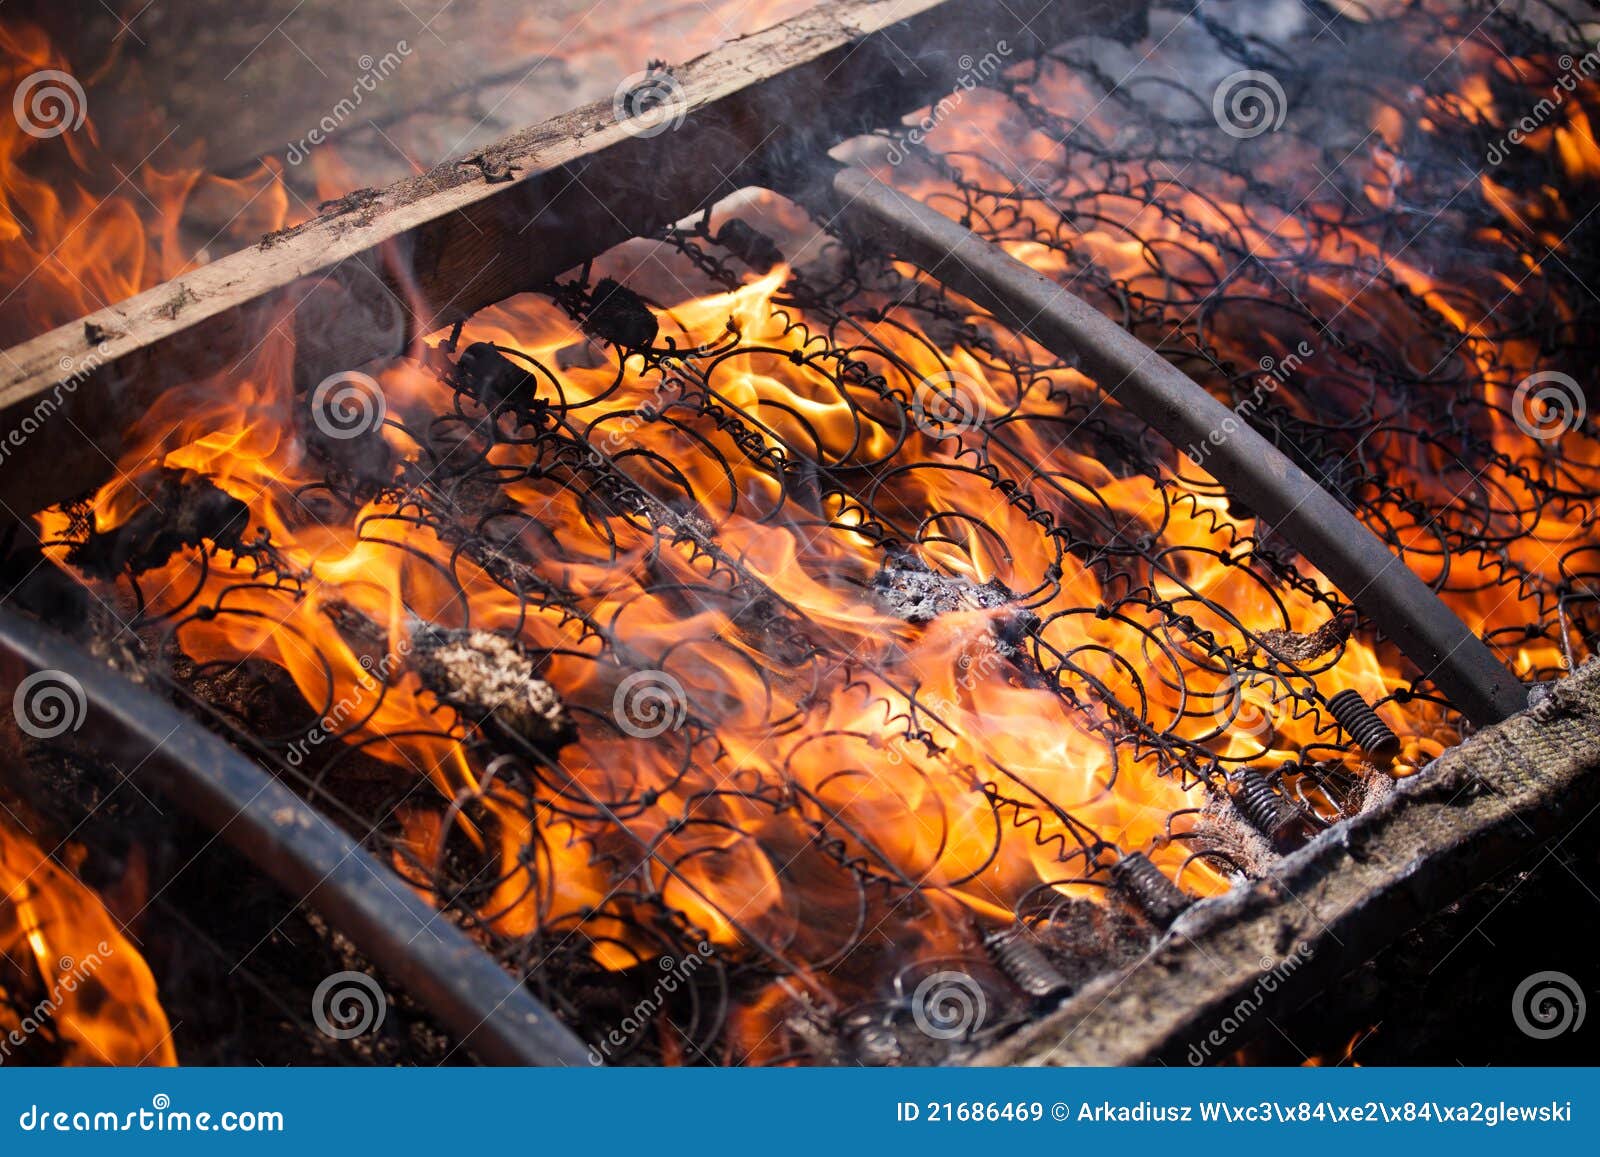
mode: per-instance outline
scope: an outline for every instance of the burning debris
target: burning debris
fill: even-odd
[[[491,410],[524,408],[532,402],[537,393],[537,381],[531,372],[513,361],[491,342],[477,342],[464,348],[454,368],[455,379],[460,389]]]
[[[1302,633],[1290,630],[1265,630],[1258,632],[1256,638],[1258,647],[1277,659],[1297,663],[1308,663],[1335,650],[1347,641],[1356,624],[1355,614],[1345,613],[1333,617],[1309,633]]]
[[[542,752],[552,755],[576,737],[576,728],[558,692],[538,674],[537,665],[516,643],[495,632],[475,629],[450,629],[417,622],[411,631],[411,662],[425,686],[443,702],[455,708],[469,729],[491,722]]]
[[[111,578],[125,571],[136,576],[165,565],[180,551],[207,544],[219,549],[237,550],[250,521],[250,507],[213,484],[209,479],[192,471],[163,468],[134,482],[144,502],[125,522],[106,530],[90,525],[84,537],[70,547],[67,561],[94,577]]]
[[[733,217],[724,222],[715,236],[715,242],[757,273],[764,276],[786,260],[784,254],[772,238],[738,217]]]
[[[806,1038],[814,1056],[927,1057],[849,1003],[952,955],[1039,1003],[1076,989],[1241,870],[1250,875],[1379,791],[1328,786],[1376,752],[1407,773],[1454,740],[1460,720],[1321,573],[1267,552],[1249,513],[1102,398],[1083,362],[1041,354],[1000,319],[842,238],[822,274],[777,275],[786,246],[733,216],[713,239],[758,280],[705,253],[657,249],[680,286],[706,276],[713,291],[681,301],[604,276],[503,305],[469,321],[478,342],[383,371],[405,379],[407,406],[352,438],[306,431],[313,459],[217,451],[240,441],[231,399],[190,416],[173,444],[198,447],[255,496],[247,508],[198,475],[165,470],[135,518],[104,532],[45,520],[70,562],[93,579],[160,572],[136,591],[137,629],[197,650],[187,670],[272,662],[299,696],[398,791],[419,766],[451,768],[499,843],[465,871],[459,815],[423,803],[371,837],[424,890],[519,966],[535,941],[560,939],[575,966],[540,975],[574,1018],[631,1005],[662,953],[716,943],[704,990],[658,1006],[698,1020],[688,1038],[738,1060],[780,1059],[800,1003],[851,1039]],[[1525,667],[1547,669],[1566,642],[1548,622],[1515,635],[1561,592],[1513,548],[1475,568],[1496,520],[1516,529],[1571,499],[1584,455],[1554,484],[1524,466],[1526,442],[1494,446],[1506,382],[1485,381],[1469,403],[1452,380],[1448,410],[1412,393],[1419,349],[1368,342],[1354,366],[1335,340],[1294,372],[1326,374],[1327,388],[1272,402],[1291,374],[1249,396],[1249,379],[1208,381],[1314,472],[1355,428],[1383,427],[1341,491],[1369,524],[1406,529],[1433,513],[1401,493],[1411,450],[1437,451],[1434,431],[1399,430],[1413,403],[1462,443],[1449,453],[1492,466],[1509,507],[1443,517],[1438,584],[1483,635],[1514,639]],[[1074,155],[1083,138],[1055,131],[1069,93],[1000,76],[990,98],[1061,151],[1048,208],[1024,190],[993,212],[979,158],[924,155],[899,173],[923,199],[958,198],[987,240],[1032,251],[1041,271],[1077,270],[1103,310],[1146,332],[1168,312],[1189,319],[1188,284],[1263,239],[1247,204],[1271,185],[1224,171],[1200,213],[1137,156]],[[1171,353],[1213,372],[1264,361],[1250,343],[1277,337],[1258,296],[1224,284]],[[1212,713],[1204,687],[1260,658],[1292,707],[1254,729],[1250,712]],[[273,567],[251,576],[161,571],[181,549],[237,548],[249,520],[274,528]],[[1419,275],[1375,288],[1446,349],[1465,343]],[[1316,203],[1285,268],[1375,242]],[[510,740],[550,756],[561,750],[570,780],[476,783]],[[1182,240],[1136,245],[1106,234],[1118,198],[1145,197],[1129,220],[1188,221]],[[967,429],[960,438],[922,436],[913,402],[931,379]],[[426,696],[388,694],[389,645],[402,635]],[[641,1016],[625,1048],[680,1059],[681,1039]],[[1550,517],[1527,550],[1561,539],[1563,568],[1588,547]],[[614,352],[572,347],[572,319]],[[441,726],[433,702],[453,707],[463,727]],[[354,779],[306,770],[318,790]],[[630,717],[620,686],[646,688]],[[1043,896],[1066,916],[1036,920]],[[437,627],[427,616],[494,627]],[[152,440],[129,463],[171,448]],[[307,491],[327,500],[308,521]],[[128,501],[115,482],[101,506]]]
[[[611,278],[602,278],[587,296],[581,319],[584,330],[595,336],[625,349],[646,349],[653,343],[659,330],[659,323],[654,314],[639,295]]]
[[[945,614],[1000,608],[1013,601],[1015,595],[996,579],[980,585],[967,578],[936,573],[915,557],[907,554],[894,554],[889,557],[872,579],[870,590],[875,602],[885,612],[914,625],[926,625]]]

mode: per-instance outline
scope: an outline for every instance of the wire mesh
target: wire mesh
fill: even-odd
[[[1143,855],[1191,895],[1264,870],[1273,852],[1245,818],[1279,801],[1307,834],[1337,822],[1458,739],[1464,726],[1343,598],[1204,474],[1204,447],[1180,457],[1087,378],[897,259],[834,236],[781,198],[750,195],[487,313],[373,383],[354,429],[338,397],[268,378],[236,404],[200,406],[184,438],[147,442],[123,481],[52,516],[53,552],[127,612],[109,633],[139,651],[152,677],[358,833],[593,1041],[597,1061],[890,1063],[963,1056],[1094,974],[1138,956],[1159,921],[1111,869]],[[891,178],[1086,296],[1188,370],[1343,498],[1530,680],[1550,678],[1589,651],[1596,448],[1580,382],[1557,439],[1519,384],[1540,371],[1582,373],[1594,318],[1585,242],[1595,158],[1553,131],[1577,125],[1593,88],[1567,98],[1549,133],[1487,168],[1475,162],[1566,59],[1556,10],[1410,3],[1342,15],[1318,5],[1293,51],[1235,28],[1237,5],[1186,7],[1128,80],[1094,43],[1000,66],[916,123],[853,146]],[[1292,114],[1278,131],[1232,133],[1196,72],[1214,60],[1272,76]],[[1330,698],[1360,689],[1401,739],[1392,761],[1358,749],[1330,711]]]

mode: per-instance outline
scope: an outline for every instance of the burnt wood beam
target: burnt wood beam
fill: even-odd
[[[1245,502],[1292,544],[1379,627],[1458,709],[1479,726],[1501,721],[1527,705],[1527,690],[1491,649],[1355,515],[1272,444],[1188,376],[1097,309],[966,228],[859,169],[843,167],[833,176],[828,212],[854,234],[877,239],[1058,356],[1078,364],[1104,390],[1177,446],[1208,444],[1214,447],[1204,466],[1234,496]]]
[[[1600,808],[1600,663],[1591,662],[1529,710],[1471,737],[1416,776],[1398,782],[1391,795],[1277,863],[1266,877],[1191,908],[1147,957],[1131,968],[1095,980],[1054,1012],[979,1058],[979,1064],[1117,1065],[1222,1061],[1257,1035],[1272,1033],[1272,1018],[1299,1006],[1423,921],[1500,873],[1556,846]]]
[[[741,38],[654,79],[652,90],[582,107],[408,181],[347,195],[317,218],[0,354],[0,512],[21,516],[91,488],[108,476],[130,419],[170,386],[238,371],[274,327],[296,335],[297,380],[304,384],[407,349],[417,338],[555,277],[616,244],[690,215],[729,193],[810,161],[844,139],[895,120],[947,92],[986,53],[1019,60],[1082,34],[1140,35],[1146,14],[1143,0],[834,0],[757,34]]]

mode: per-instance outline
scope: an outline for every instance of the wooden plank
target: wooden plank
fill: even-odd
[[[1600,662],[1590,662],[1529,710],[1474,735],[1416,776],[1396,783],[1392,795],[1281,861],[1265,878],[1190,908],[1149,955],[1129,969],[1094,981],[1052,1013],[977,1058],[978,1064],[1095,1065],[1217,1063],[1259,1034],[1271,1034],[1273,1017],[1302,1004],[1416,926],[1500,872],[1538,856],[1583,823],[1600,804]]]
[[[151,105],[160,107],[169,148],[203,143],[207,168],[226,175],[250,170],[259,156],[293,157],[293,146],[315,151],[306,138],[314,130],[348,152],[352,136],[371,135],[384,150],[363,149],[384,162],[385,183],[416,171],[385,140],[360,131],[373,122],[389,126],[416,112],[444,107],[457,92],[520,81],[512,92],[496,94],[499,124],[463,144],[442,143],[453,152],[489,144],[505,133],[609,93],[615,80],[644,61],[619,71],[613,59],[581,76],[551,49],[571,29],[569,42],[595,36],[606,18],[588,16],[593,0],[541,0],[536,15],[523,0],[459,0],[429,7],[397,0],[341,0],[333,4],[300,3],[296,0],[186,0],[185,4],[138,4],[118,15],[108,5],[64,5],[57,0],[9,0],[5,9],[44,27],[88,89],[87,105],[98,133],[100,151],[131,172],[146,158]],[[650,32],[659,44],[706,12],[693,4]],[[445,158],[446,153],[421,150],[423,166]],[[397,135],[397,144],[416,154],[411,141]]]
[[[1019,60],[1077,34],[1140,34],[1145,6],[1120,0],[835,0],[760,33],[738,40],[674,70],[669,89],[681,124],[649,134],[603,100],[514,135],[481,154],[382,189],[353,194],[315,220],[14,348],[0,358],[0,502],[16,516],[85,490],[106,477],[129,418],[170,385],[230,372],[289,312],[298,312],[297,374],[303,382],[404,350],[415,338],[549,279],[629,237],[648,232],[934,100],[988,53]]]

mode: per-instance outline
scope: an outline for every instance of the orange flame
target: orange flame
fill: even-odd
[[[280,226],[286,200],[270,168],[237,182],[206,176],[190,156],[178,155],[125,172],[105,153],[83,97],[96,76],[72,68],[41,31],[27,24],[0,23],[0,88],[7,114],[0,117],[0,347],[6,347],[129,297],[210,258],[207,251],[191,252],[179,221],[186,206],[199,204],[210,218],[233,223],[211,239]],[[0,1026],[50,1041],[67,1063],[174,1063],[174,1052],[153,981],[137,950],[118,932],[101,904],[82,884],[56,866],[8,821],[0,825],[0,945],[9,975],[0,988]],[[102,966],[89,977],[82,969],[91,959]]]
[[[20,1057],[49,1055],[57,1063],[91,1065],[174,1065],[176,1061],[169,1025],[158,1001],[155,982],[139,951],[123,934],[96,896],[44,854],[9,818],[0,818],[0,1051]]]
[[[91,503],[98,531],[120,526],[141,507],[139,480],[155,467],[200,473],[248,507],[251,528],[268,532],[287,582],[252,582],[191,550],[140,576],[150,614],[213,607],[177,627],[178,646],[196,662],[259,660],[282,669],[308,705],[347,705],[323,722],[342,742],[432,785],[471,822],[420,796],[400,808],[395,867],[424,894],[453,834],[463,834],[497,866],[476,916],[506,941],[583,922],[596,966],[622,971],[651,954],[614,879],[617,864],[638,864],[638,891],[730,955],[758,943],[787,960],[791,975],[740,1006],[729,1038],[739,1059],[759,1055],[796,989],[825,997],[852,984],[847,968],[825,969],[861,918],[843,866],[871,864],[880,881],[919,887],[925,908],[871,913],[903,961],[949,954],[1039,892],[1084,897],[1106,850],[1083,835],[1149,856],[1193,893],[1219,892],[1228,881],[1188,853],[1184,840],[1207,787],[1158,774],[1153,752],[1105,738],[1130,723],[1106,705],[1136,703],[1140,724],[1224,759],[1270,768],[1331,740],[1327,724],[1293,706],[1293,692],[1357,690],[1370,701],[1409,690],[1411,674],[1392,648],[1355,637],[1315,676],[1246,678],[1145,646],[1177,618],[1239,655],[1263,632],[1323,628],[1332,587],[1312,571],[1306,585],[1273,590],[1227,560],[1257,528],[1231,513],[1202,469],[1172,459],[1164,477],[1120,476],[1050,426],[1065,404],[1099,405],[1099,387],[1070,368],[1021,386],[975,355],[944,353],[908,311],[883,302],[880,321],[847,335],[905,383],[960,379],[989,436],[984,449],[933,428],[910,432],[820,348],[828,324],[780,300],[789,271],[782,267],[730,291],[696,293],[667,285],[654,315],[680,349],[716,347],[733,330],[740,349],[703,378],[685,361],[653,373],[605,355],[550,301],[523,296],[474,317],[462,340],[490,341],[551,368],[538,393],[586,443],[688,525],[714,525],[724,561],[624,514],[598,512],[581,489],[540,476],[537,447],[503,438],[483,450],[501,480],[490,515],[517,514],[502,551],[527,569],[516,585],[450,533],[465,516],[420,485],[342,506],[314,494],[328,470],[305,440],[306,400],[294,394],[290,340],[279,333],[234,378],[176,388],[135,423],[119,475]],[[408,661],[419,622],[502,631],[550,661],[543,674],[580,718],[579,738],[559,754],[559,804],[535,808],[481,759],[470,720],[448,712]],[[1076,240],[1100,269],[1158,299],[1172,274],[1149,254],[1184,249],[1194,301],[1215,290],[1226,260],[1183,223],[1239,238],[1254,256],[1295,262],[1315,253],[1317,205],[1265,225],[1228,198],[1196,195],[1153,167],[1129,166],[1171,213],[1150,216],[1125,192],[1074,188],[1099,223]],[[917,625],[889,613],[867,593],[885,558],[864,504],[831,494],[802,507],[774,468],[801,458],[858,479],[932,570],[974,585],[1000,582],[1038,618],[1037,646],[1072,661],[1074,701],[1023,675],[1000,647],[1015,606],[956,609]],[[1489,559],[1441,557],[1410,503],[1392,502],[1382,513],[1415,564],[1475,629],[1493,637],[1538,619],[1536,594],[1508,597]],[[1422,263],[1387,254],[1353,228],[1326,243],[1379,261],[1454,328],[1494,403],[1502,406],[1538,351],[1476,339],[1485,324]],[[459,401],[431,368],[403,361],[376,371],[392,421],[373,434],[419,477],[436,469],[418,431]],[[1162,563],[1132,577],[1063,552],[1038,513],[1067,524],[1084,508],[1101,509],[1120,537],[1158,543]],[[679,732],[616,726],[630,668],[659,677],[668,699],[715,731],[701,748]],[[1460,739],[1452,715],[1424,701],[1385,716],[1404,744],[1390,771],[1408,774]],[[1555,193],[1511,193],[1484,177],[1484,194],[1504,217],[1503,245],[1562,235],[1563,211]],[[939,126],[953,162],[976,174],[1008,110],[999,94],[972,92],[962,117]],[[1578,512],[1557,511],[1507,545],[1508,557],[1538,573],[1593,534]],[[1059,252],[1037,241],[1059,225],[1040,203],[1021,200],[1007,250],[1052,277],[1073,279]],[[1570,108],[1528,146],[1547,149],[1574,179],[1591,176],[1597,160],[1582,109]],[[1364,187],[1380,206],[1405,185],[1395,109],[1379,109]],[[1449,507],[1460,479],[1425,451],[1398,447],[1396,470],[1428,510]],[[766,594],[783,640],[763,639],[728,593],[730,568]],[[1094,105],[1080,78],[1046,66],[1035,84],[1055,108]],[[1351,287],[1309,265],[1304,294],[1339,311],[1355,305]],[[1513,657],[1523,674],[1561,666],[1560,643],[1530,636]],[[759,418],[740,432],[693,415],[685,397],[712,390],[720,410]],[[1600,490],[1600,450],[1575,435],[1564,445],[1567,467]],[[1054,144],[1038,133],[1006,137],[1005,166],[1044,161]],[[73,528],[65,511],[47,512],[40,526],[62,560]],[[1520,462],[1536,457],[1514,423],[1500,423],[1495,444]],[[1405,319],[1362,305],[1376,341],[1395,341]],[[484,443],[500,418],[469,408],[462,441]],[[539,584],[571,594],[577,610],[525,598]],[[1490,116],[1491,94],[1470,82],[1459,102]],[[1526,509],[1532,490],[1508,475],[1506,510]],[[1022,342],[972,313],[971,322],[1003,348]],[[1138,581],[1150,588],[1141,612],[1121,596]],[[615,663],[601,636],[627,647],[629,664]],[[933,182],[918,190],[935,202],[951,190]],[[606,814],[619,800],[629,804],[625,825]],[[375,630],[343,630],[352,612]]]

